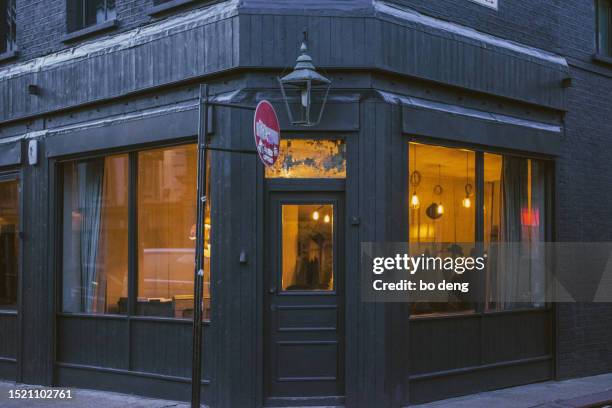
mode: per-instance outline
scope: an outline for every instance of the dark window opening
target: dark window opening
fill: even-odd
[[[607,56],[612,56],[612,0],[597,0],[597,49],[598,53]]]
[[[68,31],[71,32],[83,29],[87,27],[103,23],[116,17],[115,0],[68,0],[67,4],[68,24]]]
[[[16,15],[15,0],[0,0],[0,54],[16,50]]]

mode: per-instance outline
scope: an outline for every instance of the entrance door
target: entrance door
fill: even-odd
[[[267,260],[265,270],[265,346],[264,363],[266,406],[334,405],[343,402],[344,388],[344,321],[343,220],[343,193],[270,193],[268,202]]]

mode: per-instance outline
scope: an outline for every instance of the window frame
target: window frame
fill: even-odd
[[[11,170],[0,170],[0,182],[14,181],[18,181],[18,201],[19,221],[17,235],[18,233],[18,248],[17,271],[18,275],[17,280],[17,297],[15,306],[4,306],[0,305],[0,314],[17,314],[21,310],[22,296],[23,256],[23,238],[22,240],[24,225],[23,179],[23,175],[21,169],[15,169]]]
[[[56,296],[55,309],[58,317],[115,318],[129,320],[138,320],[172,322],[192,322],[193,318],[184,318],[140,315],[136,313],[136,303],[138,295],[138,196],[138,154],[143,151],[197,144],[197,139],[190,137],[162,143],[132,146],[106,150],[85,154],[74,154],[50,160],[54,179],[51,183],[54,196],[51,201],[56,208],[52,208],[53,219],[51,236],[56,244],[52,249],[54,256],[52,266],[55,271]],[[128,154],[128,262],[127,267],[128,289],[127,309],[125,314],[74,312],[63,311],[63,190],[64,186],[63,173],[63,163],[76,162],[120,154]],[[213,313],[213,303],[214,292],[211,278],[210,285],[210,318],[205,319],[203,314],[202,324],[207,326],[211,324]],[[210,242],[212,247],[213,245],[215,223],[211,207],[211,233]],[[211,274],[212,276],[213,260],[211,256]]]
[[[4,19],[0,24],[1,30],[2,28],[3,38],[1,39],[3,43],[2,47],[6,46],[6,49],[0,47],[0,56],[10,56],[17,51],[16,34],[16,0],[7,0],[5,13],[6,15]],[[9,17],[12,16],[12,19]]]
[[[411,142],[434,146],[449,148],[466,149],[474,152],[475,158],[474,184],[475,190],[474,195],[475,227],[474,236],[477,246],[483,247],[485,229],[483,205],[484,201],[484,154],[486,153],[517,157],[527,159],[539,160],[546,163],[545,200],[546,216],[544,220],[546,241],[551,242],[555,241],[556,231],[555,199],[556,195],[555,158],[549,155],[511,150],[492,146],[484,146],[461,142],[414,135],[408,135],[406,154],[408,164],[410,160],[409,147]],[[428,315],[410,315],[410,320],[429,320],[453,318],[469,316],[487,316],[499,314],[518,313],[544,310],[548,311],[552,310],[552,306],[548,301],[544,307],[529,307],[517,309],[497,311],[493,310],[486,311],[486,302],[483,296],[486,289],[484,274],[479,274],[478,289],[481,293],[479,302],[474,302],[474,313],[450,313],[443,315],[432,316]],[[409,182],[406,187],[409,192],[410,188]],[[547,275],[544,280],[550,281]]]
[[[595,0],[595,22],[596,30],[595,35],[596,49],[596,53],[601,56],[608,58],[612,58],[612,0]],[[606,32],[602,33],[604,29],[600,24],[600,6],[603,1],[608,3],[609,10],[607,18],[607,27],[605,28]],[[607,34],[608,48],[604,50],[601,43],[600,38],[603,34]]]
[[[114,22],[116,19],[116,6],[117,0],[114,0],[115,3],[114,8],[115,16],[109,18],[108,14],[109,12],[109,8],[107,4],[109,0],[104,0],[105,19],[101,22],[95,22],[92,24],[86,24],[86,5],[89,0],[66,0],[66,31],[71,40],[71,33],[79,37],[81,32],[85,35],[116,26]],[[80,3],[83,10],[83,15],[80,16],[76,16],[76,7]]]

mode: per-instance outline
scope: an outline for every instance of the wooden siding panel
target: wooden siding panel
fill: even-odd
[[[127,347],[128,325],[126,319],[115,319],[80,317],[58,317],[58,340],[57,358],[58,362],[110,368],[128,369],[128,352]]]
[[[0,314],[0,358],[16,358],[17,354],[17,315]]]

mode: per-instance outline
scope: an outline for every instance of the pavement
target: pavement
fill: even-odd
[[[612,408],[612,373],[561,381],[550,381],[492,391],[418,405],[412,406],[420,408],[559,408],[595,408],[605,407]]]
[[[569,408],[612,408],[612,373],[557,382],[551,381],[487,392],[413,406],[415,408]],[[49,390],[58,388],[53,388],[4,382],[0,381],[0,408],[24,407],[83,408],[189,408],[189,403],[155,399],[110,392],[71,388],[72,399],[9,399],[10,390]]]
[[[108,392],[74,388],[55,388],[21,384],[16,384],[13,382],[4,382],[0,381],[0,408],[37,408],[42,407],[65,408],[180,408],[188,408],[191,406],[184,402],[179,402],[166,400],[152,399],[139,396]],[[44,390],[58,389],[71,390],[72,399],[9,399],[9,390]]]

